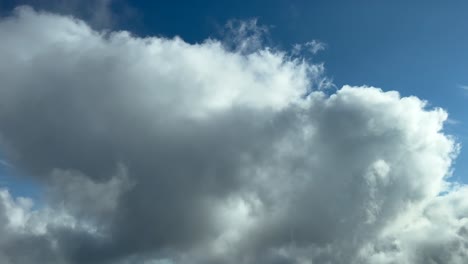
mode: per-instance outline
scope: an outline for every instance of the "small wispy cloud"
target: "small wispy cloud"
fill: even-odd
[[[11,167],[11,165],[7,162],[5,160],[1,160],[0,158],[0,166],[3,167]]]
[[[461,121],[456,119],[450,118],[449,117],[446,121],[446,124],[451,125],[457,125],[461,123]]]
[[[306,51],[314,55],[323,50],[325,50],[326,46],[326,44],[320,41],[316,40],[312,40],[303,44],[294,44],[292,49],[292,53],[295,55],[297,55],[301,53],[302,51]]]
[[[464,91],[468,92],[468,85],[463,85],[459,84],[458,87]]]
[[[319,52],[320,51],[324,50],[326,47],[325,43],[322,42],[317,40],[313,40],[306,43],[305,44],[306,49],[313,54],[315,54]]]
[[[269,27],[258,24],[258,18],[253,18],[248,20],[240,20],[234,19],[230,20],[226,23],[225,28],[223,33],[224,37],[224,44],[231,48],[233,50],[239,51],[247,54],[252,53],[262,48],[266,42],[268,42]]]

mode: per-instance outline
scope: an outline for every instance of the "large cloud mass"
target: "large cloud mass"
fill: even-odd
[[[447,182],[458,146],[442,131],[447,115],[442,109],[429,109],[424,101],[371,87],[343,87],[331,95],[315,88],[325,81],[322,67],[274,49],[260,48],[252,52],[232,51],[216,39],[190,45],[179,39],[133,37],[127,32],[95,32],[80,20],[21,8],[11,17],[3,18],[0,23],[0,144],[4,156],[17,172],[37,179],[43,187],[44,201],[36,207],[31,199],[14,197],[6,189],[0,190],[0,262],[7,264],[51,263],[62,264],[85,263],[183,263],[298,263],[464,263],[468,256],[468,187]]]

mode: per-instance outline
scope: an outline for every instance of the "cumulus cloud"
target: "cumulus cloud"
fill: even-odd
[[[378,88],[345,86],[330,95],[317,88],[324,82],[323,67],[280,51],[261,46],[247,52],[243,49],[230,49],[215,39],[191,45],[178,38],[136,37],[127,32],[96,32],[81,20],[37,11],[24,7],[0,21],[0,81],[0,144],[6,160],[20,173],[36,178],[44,189],[44,205],[35,207],[32,200],[12,197],[7,190],[0,191],[0,258],[2,263],[98,263],[227,263],[461,263],[466,259],[468,232],[466,219],[468,212],[467,187],[447,182],[459,146],[442,130],[447,113],[439,108],[428,108],[426,102],[416,97],[402,97],[395,91],[385,92]]]

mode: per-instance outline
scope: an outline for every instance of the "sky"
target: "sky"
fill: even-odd
[[[468,3],[461,1],[296,1],[136,1],[114,0],[88,1],[8,1],[0,1],[0,233],[0,262],[8,264],[50,263],[63,264],[86,263],[94,264],[253,263],[313,264],[318,263],[463,263],[468,257],[468,154],[468,118],[465,113],[468,97],[468,24]]]

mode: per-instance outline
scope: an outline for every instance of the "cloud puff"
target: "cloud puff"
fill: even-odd
[[[458,146],[442,129],[448,114],[441,109],[428,109],[425,102],[415,97],[402,97],[395,91],[386,92],[374,87],[343,87],[331,95],[315,88],[324,81],[323,67],[272,49],[258,47],[255,51],[231,50],[216,39],[190,45],[177,38],[138,38],[126,32],[95,32],[80,20],[22,8],[0,22],[0,81],[0,143],[5,157],[20,173],[36,177],[44,189],[44,205],[34,208],[32,200],[11,197],[7,190],[0,191],[0,225],[3,236],[0,240],[0,261],[7,263],[237,263],[462,263],[467,251],[467,188],[447,183]]]
[[[295,55],[299,55],[303,50],[307,51],[314,55],[323,50],[325,50],[326,46],[325,43],[321,42],[317,40],[313,40],[302,44],[294,44],[293,47],[292,53]]]

